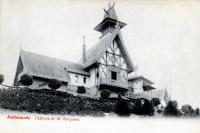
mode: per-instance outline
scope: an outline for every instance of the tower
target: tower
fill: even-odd
[[[126,24],[123,22],[119,21],[116,13],[115,11],[114,4],[115,6],[114,2],[112,6],[111,7],[109,3],[109,7],[108,10],[104,9],[104,13],[105,12],[103,20],[93,29],[95,30],[102,33],[102,36],[100,38],[104,36],[106,34],[110,32],[113,32],[117,24],[118,26],[119,24],[120,29],[124,27]]]

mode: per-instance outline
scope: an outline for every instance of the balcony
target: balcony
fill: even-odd
[[[124,90],[127,90],[128,88],[128,81],[126,82],[118,80],[107,79],[105,78],[101,78],[97,81],[97,85],[99,85],[106,86],[111,88],[120,89],[120,88]]]

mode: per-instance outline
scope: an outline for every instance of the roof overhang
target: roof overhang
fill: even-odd
[[[127,24],[120,21],[118,21],[114,19],[108,17],[106,18],[101,22],[99,22],[101,23],[97,25],[94,29],[95,30],[101,32],[106,26],[107,25],[110,23],[112,25],[117,25],[115,24],[119,23],[120,29],[124,27],[124,26]]]
[[[149,82],[150,84],[154,84],[155,83],[150,80],[142,76],[134,76],[136,77],[131,77],[127,80],[130,81],[131,81],[139,79]]]

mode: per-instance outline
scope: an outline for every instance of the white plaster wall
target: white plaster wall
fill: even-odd
[[[78,74],[72,73],[69,72],[70,78],[70,83],[69,84],[77,86],[82,86],[82,85],[86,87],[90,87],[90,78],[87,76],[82,75]],[[76,80],[76,74],[78,77],[78,82],[76,82],[77,78]],[[86,77],[86,83],[84,83],[84,77]]]
[[[95,76],[96,78],[95,68],[94,68],[89,71],[90,75],[90,78],[89,87],[95,86],[95,78],[96,80]]]
[[[143,87],[143,81],[141,80],[134,80],[136,81],[132,81],[129,83],[130,87],[134,88],[133,92],[136,94],[139,93],[144,92],[143,89],[142,85]]]
[[[48,83],[45,85],[39,86],[42,84],[46,82],[47,81],[45,81],[34,79],[33,82],[33,84],[29,86],[29,88],[34,89],[52,89],[48,87]],[[65,92],[67,91],[67,86],[64,84],[62,84],[60,88],[57,89],[57,90]]]

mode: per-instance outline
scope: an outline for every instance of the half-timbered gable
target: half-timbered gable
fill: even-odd
[[[100,77],[103,78],[109,78],[115,80],[127,81],[127,77],[128,73],[127,64],[125,60],[124,56],[121,51],[120,47],[118,47],[116,40],[113,40],[112,42],[106,50],[102,57],[100,58],[99,63],[99,69]]]

